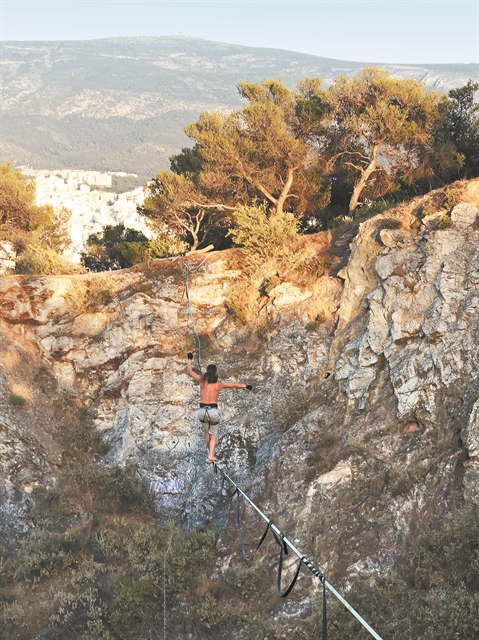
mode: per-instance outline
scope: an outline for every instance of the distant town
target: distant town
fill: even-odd
[[[82,253],[86,250],[85,243],[89,235],[101,232],[108,225],[123,225],[140,231],[150,238],[153,233],[148,227],[143,216],[137,213],[137,206],[144,202],[144,192],[141,186],[122,193],[112,192],[113,177],[138,177],[134,175],[120,172],[104,173],[96,171],[64,170],[37,170],[23,166],[18,168],[26,175],[36,180],[36,189],[37,205],[51,205],[55,210],[65,208],[71,211],[70,230],[72,242],[65,252],[65,257],[75,262],[79,262]]]

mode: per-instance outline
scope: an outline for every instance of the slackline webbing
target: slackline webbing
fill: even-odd
[[[278,594],[282,597],[286,597],[291,591],[298,577],[300,569],[303,564],[319,579],[323,586],[323,611],[322,634],[323,640],[327,640],[326,595],[327,588],[370,634],[375,640],[383,640],[379,635],[325,578],[325,577],[315,565],[296,548],[293,544],[281,531],[259,508],[225,471],[217,462],[213,462],[213,467],[216,474],[219,472],[235,489],[233,496],[237,495],[238,499],[240,495],[247,501],[267,524],[267,527],[257,547],[258,550],[270,529],[272,531],[275,541],[280,548],[280,560],[278,570]],[[281,578],[283,557],[288,554],[288,547],[299,559],[299,563],[292,581],[288,587],[283,593],[281,590]],[[239,506],[237,512],[237,522],[241,532],[239,513]],[[242,551],[244,554],[244,544],[241,533],[241,541]],[[200,459],[193,454],[195,458]]]
[[[322,640],[327,640],[327,609],[326,588],[330,591],[370,634],[377,640],[383,640],[359,614],[334,588],[312,562],[301,553],[281,531],[240,488],[234,481],[217,463],[213,461],[214,474],[221,473],[224,483],[225,478],[235,489],[233,496],[237,495],[237,524],[239,532],[242,555],[246,556],[240,516],[240,494],[249,503],[266,523],[267,527],[257,547],[258,550],[264,541],[270,529],[275,541],[280,548],[280,556],[278,568],[277,590],[280,597],[288,597],[296,582],[303,563],[323,585],[323,607],[322,630]],[[187,302],[193,339],[196,351],[198,367],[201,375],[200,348],[200,342],[195,330],[192,307],[189,295],[187,266],[182,255],[182,268]],[[293,579],[285,591],[281,591],[281,585],[283,562],[284,557],[288,554],[288,549],[292,550],[299,560]]]

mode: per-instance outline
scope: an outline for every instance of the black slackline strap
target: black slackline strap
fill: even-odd
[[[266,529],[263,534],[256,548],[256,552],[259,549],[264,541],[271,526],[271,521],[268,521]]]
[[[280,555],[278,567],[277,589],[279,597],[285,598],[289,595],[293,588],[298,578],[301,567],[303,561],[302,557],[299,561],[293,578],[291,582],[285,591],[281,591],[281,582],[282,576],[283,562],[284,556],[288,555],[288,548],[284,540],[283,533],[279,537],[273,529],[271,529],[273,535],[276,542],[280,548]]]
[[[220,498],[223,496],[223,493],[225,485],[226,480],[224,476],[222,476],[222,480],[220,488],[218,492],[219,499]]]
[[[295,573],[291,582],[285,591],[281,591],[281,584],[283,564],[284,557],[288,555],[288,547],[284,539],[284,534],[279,531],[279,535],[273,530],[271,520],[268,520],[266,529],[263,534],[257,546],[256,551],[260,548],[266,537],[270,528],[275,541],[280,548],[280,555],[278,569],[277,590],[280,597],[285,598],[289,595],[296,583],[303,561],[309,568],[310,562],[305,557],[301,557],[298,563]],[[235,485],[235,490],[232,496],[232,500],[236,494],[238,495],[237,510],[237,523],[239,531],[242,552],[245,557],[243,536],[241,527],[239,501],[240,497],[240,489]],[[225,475],[221,468],[214,461],[213,466],[215,473],[220,472],[224,479]],[[315,575],[321,579],[324,587],[324,577],[320,572],[316,570]]]
[[[284,536],[281,532],[279,536],[272,528],[271,528],[274,538],[276,542],[285,555],[288,555],[288,548],[284,540]]]
[[[323,585],[323,611],[322,640],[327,640],[326,593],[326,588],[331,591],[336,598],[343,604],[363,627],[377,640],[383,640],[341,595],[336,591],[332,585],[328,583],[325,577],[313,563],[306,556],[301,556],[297,549],[286,539],[284,535],[259,509],[250,499],[222,469],[222,468],[213,463],[215,473],[220,472],[245,498],[268,524],[266,531],[261,540],[258,548],[266,536],[268,530],[271,529],[280,548],[282,555],[287,553],[287,546],[289,545],[295,554],[301,558],[292,584],[283,595],[280,591],[280,579],[278,586],[279,596],[284,597],[289,594],[299,574],[299,569],[302,563],[318,578]],[[281,543],[275,532],[278,532],[282,539]],[[280,560],[282,564],[282,558]]]
[[[303,557],[299,560],[293,579],[285,591],[283,592],[281,588],[281,582],[284,556],[288,556],[288,547],[284,539],[284,534],[278,535],[271,527],[271,521],[268,521],[266,529],[256,549],[257,551],[266,537],[269,529],[270,529],[277,544],[280,548],[280,555],[278,569],[277,590],[280,597],[285,598],[290,594],[298,578],[303,560]],[[238,487],[235,487],[235,490],[232,496],[232,500],[236,494],[237,496],[237,507],[236,512],[237,524],[239,532],[241,548],[243,556],[246,556],[240,516],[240,492]],[[219,470],[221,474],[224,477],[222,470],[213,462],[213,467],[216,474]]]

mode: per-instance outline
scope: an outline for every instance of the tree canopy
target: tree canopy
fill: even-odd
[[[464,157],[463,173],[467,178],[479,175],[479,104],[474,101],[475,94],[479,89],[479,83],[470,80],[463,86],[449,91],[447,97],[441,102],[440,107],[443,118],[437,133],[440,143],[450,143]]]
[[[265,80],[260,83],[243,82],[238,85],[239,92],[247,102],[242,109],[226,114],[219,112],[202,113],[198,121],[185,127],[186,134],[196,143],[192,150],[186,150],[171,159],[171,171],[159,171],[151,186],[143,210],[145,215],[179,231],[187,232],[193,250],[206,241],[212,227],[224,235],[231,221],[231,213],[240,205],[249,205],[257,201],[268,203],[270,210],[280,217],[286,210],[302,217],[323,186],[315,169],[317,158],[312,145],[320,121],[328,108],[318,79],[305,79],[293,90],[288,90],[280,80]]]
[[[320,78],[306,78],[289,90],[280,79],[238,83],[238,89],[245,102],[243,107],[229,113],[203,112],[198,120],[184,128],[194,145],[171,157],[170,171],[160,171],[150,185],[142,212],[154,222],[158,229],[170,230],[187,241],[193,250],[212,242],[218,248],[226,246],[229,237],[238,242],[239,235],[227,231],[248,211],[262,211],[266,217],[279,216],[273,228],[281,228],[280,216],[293,215],[302,229],[316,229],[335,207],[352,215],[364,202],[385,196],[398,198],[439,186],[461,176],[479,175],[479,106],[473,101],[478,84],[472,82],[444,96],[411,79],[396,79],[383,69],[365,68],[355,76],[339,76],[329,89],[322,89]]]
[[[394,182],[397,177],[408,182],[428,170],[428,162],[433,142],[433,129],[440,116],[438,105],[441,96],[434,92],[427,92],[423,85],[410,79],[395,79],[386,71],[376,68],[365,68],[356,76],[339,76],[328,91],[330,110],[325,129],[322,151],[330,169],[339,166],[352,174],[354,186],[349,203],[350,214],[356,210],[361,196],[366,188],[376,197],[383,195],[394,188]]]
[[[35,201],[35,183],[10,164],[0,164],[0,241],[6,242],[12,245],[17,257],[16,271],[20,273],[40,273],[49,274],[70,272],[76,268],[61,257],[61,253],[71,241],[69,230],[70,211],[63,209],[56,211],[50,206],[36,206]]]
[[[108,225],[99,233],[90,235],[87,241],[87,251],[82,255],[81,262],[88,271],[99,272],[127,268],[142,262],[176,253],[180,253],[183,249],[182,244],[174,238],[165,234],[160,234],[150,240],[142,232],[120,225]]]
[[[32,232],[51,222],[52,212],[51,207],[40,207],[35,205],[35,183],[22,174],[19,170],[13,168],[10,163],[0,164],[0,235],[2,239],[13,241],[25,234]]]
[[[185,132],[200,145],[200,152],[205,160],[199,179],[199,186],[206,191],[224,198],[227,193],[234,204],[239,201],[245,203],[257,198],[266,200],[278,215],[286,209],[301,213],[307,209],[309,192],[312,186],[307,174],[308,170],[315,162],[314,154],[308,141],[327,107],[324,101],[319,79],[306,79],[292,91],[288,89],[279,80],[265,80],[260,83],[243,82],[238,85],[239,92],[248,102],[243,108],[229,114],[215,113],[203,113],[197,122],[186,127]]]
[[[235,208],[223,203],[219,197],[217,201],[209,197],[196,183],[197,176],[186,173],[177,174],[172,171],[159,171],[156,177],[148,186],[148,193],[140,212],[151,220],[158,232],[172,231],[180,237],[184,237],[190,244],[193,251],[201,244],[207,243],[213,229],[225,233],[228,226],[228,220],[223,214]]]

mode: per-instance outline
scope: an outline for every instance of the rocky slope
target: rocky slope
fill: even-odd
[[[169,157],[189,141],[182,132],[185,125],[196,120],[201,112],[207,110],[229,110],[242,104],[235,87],[239,80],[259,81],[264,78],[283,78],[288,86],[293,86],[302,77],[319,75],[328,86],[337,75],[353,73],[367,64],[323,58],[285,51],[231,45],[178,36],[153,38],[113,38],[104,40],[63,42],[3,42],[0,62],[2,89],[2,137],[0,160],[47,169],[65,168],[96,169],[106,171],[132,171],[150,179],[160,168],[167,168]],[[472,65],[383,65],[398,77],[410,76],[442,92],[465,84],[469,78],[477,79],[477,66]]]
[[[377,579],[408,553],[413,536],[448,519],[463,505],[479,506],[479,363],[477,354],[479,289],[479,180],[442,189],[363,223],[348,250],[349,229],[334,232],[329,246],[326,234],[304,238],[302,251],[315,257],[329,255],[328,269],[302,280],[286,279],[278,272],[258,272],[252,288],[244,284],[243,307],[250,312],[240,323],[231,311],[231,290],[242,276],[240,257],[233,251],[188,258],[191,299],[204,362],[216,360],[225,379],[253,383],[254,393],[224,390],[221,405],[223,419],[217,451],[225,467],[294,543],[323,570],[327,577],[347,590],[357,577]],[[199,390],[184,371],[189,325],[180,261],[157,261],[134,269],[103,275],[39,278],[11,276],[0,279],[1,382],[1,542],[9,549],[15,549],[20,539],[42,526],[38,496],[55,490],[56,479],[66,465],[57,403],[79,403],[109,448],[95,461],[127,469],[148,487],[159,523],[173,517],[189,529],[216,524],[222,528],[213,575],[218,580],[240,564],[234,514],[229,514],[229,491],[204,463],[205,445],[195,415]],[[306,573],[300,575],[297,601],[274,605],[269,613],[280,624],[307,615],[315,586]],[[242,508],[248,550],[258,538],[262,527],[250,509]],[[226,637],[248,637],[239,629]]]

